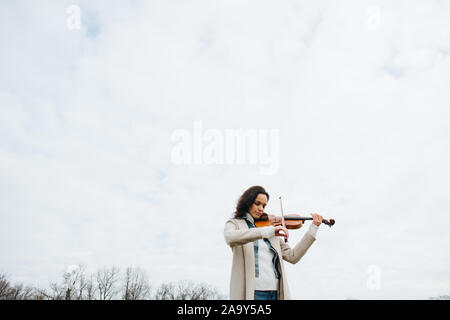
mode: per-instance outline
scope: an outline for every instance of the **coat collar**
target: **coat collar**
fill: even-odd
[[[253,225],[254,223],[254,219],[247,211],[245,218],[245,219],[249,220]]]

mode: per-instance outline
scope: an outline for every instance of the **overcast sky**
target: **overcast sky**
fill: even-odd
[[[320,226],[315,243],[297,265],[285,264],[293,299],[423,299],[450,293],[450,147],[450,1],[234,1],[54,1],[0,1],[0,271],[10,274],[13,281],[46,286],[52,281],[59,281],[68,267],[84,262],[92,272],[104,266],[142,267],[155,287],[163,282],[182,280],[205,281],[228,295],[232,254],[223,237],[224,222],[232,215],[239,195],[251,185],[263,185],[271,196],[266,211],[272,214],[280,214],[279,196],[283,197],[284,212],[306,215],[315,212],[336,220],[335,227]],[[257,160],[232,161],[234,155],[243,156],[241,150],[225,143],[228,133],[239,133],[241,129],[259,138],[244,148],[245,154],[258,154]],[[299,241],[310,225],[290,232],[291,247]]]

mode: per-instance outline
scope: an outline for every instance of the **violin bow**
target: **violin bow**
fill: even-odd
[[[284,217],[282,202],[281,196],[279,197],[280,203],[281,212],[282,224],[285,229],[286,227]],[[285,243],[289,242],[288,241],[286,237],[285,239]]]

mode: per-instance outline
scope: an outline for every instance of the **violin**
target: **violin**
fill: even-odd
[[[313,220],[313,217],[302,217],[297,214],[292,214],[286,217],[283,212],[283,208],[281,196],[279,198],[280,201],[281,217],[279,217],[265,213],[262,214],[259,218],[254,220],[255,227],[276,226],[281,225],[287,229],[298,229],[302,226],[302,222],[306,220]],[[322,219],[322,223],[329,225],[330,227],[335,224],[335,219],[326,220],[328,219]],[[284,240],[286,244],[288,241],[286,237]]]
[[[297,214],[292,214],[280,217],[280,216],[271,215],[264,213],[257,219],[255,219],[254,224],[256,227],[260,227],[273,226],[283,225],[283,217],[284,219],[284,226],[288,229],[299,229],[302,225],[303,221],[308,220],[313,220],[313,217],[303,217]],[[335,224],[335,220],[333,219],[328,220],[324,218],[321,222],[331,227]]]

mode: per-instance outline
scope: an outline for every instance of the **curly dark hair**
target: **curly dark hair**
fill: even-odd
[[[240,196],[240,197],[237,203],[236,210],[234,213],[234,218],[241,218],[245,217],[246,214],[255,200],[258,195],[258,194],[262,194],[266,195],[268,200],[269,200],[269,195],[266,191],[262,186],[253,186],[249,188]]]

